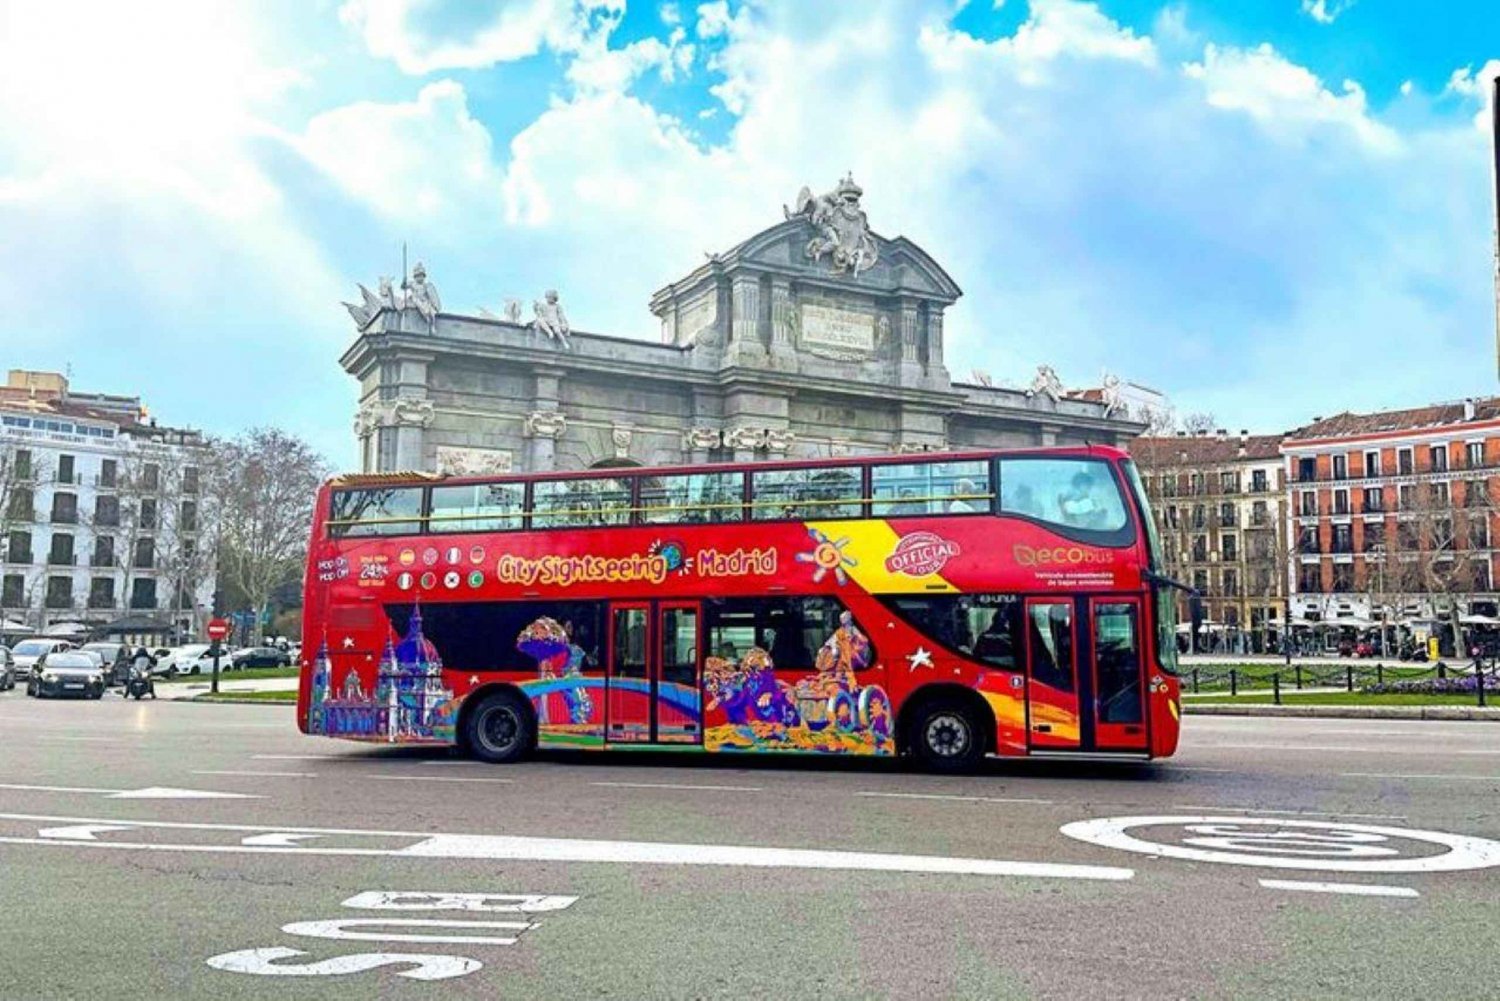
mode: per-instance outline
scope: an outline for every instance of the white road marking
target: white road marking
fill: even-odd
[[[248,836],[240,840],[242,845],[257,847],[292,847],[303,841],[323,837],[319,834],[277,832],[258,835]]]
[[[568,908],[580,898],[572,896],[532,894],[508,894],[473,892],[393,891],[363,891],[341,902],[341,906],[348,908],[406,911],[456,911],[490,913],[534,913],[558,911]]]
[[[274,961],[309,955],[301,950],[278,946],[265,948],[241,950],[212,957],[205,961],[211,968],[234,973],[280,976],[337,976],[358,973],[386,966],[406,966],[415,968],[392,971],[397,975],[410,979],[427,981],[445,979],[466,975],[482,968],[482,963],[473,959],[440,955],[408,953],[365,953],[331,957],[320,961],[297,964],[282,964]]]
[[[1500,783],[1500,776],[1481,776],[1438,774],[1404,774],[1382,773],[1338,773],[1340,777],[1378,778],[1382,779],[1423,780],[1433,779],[1438,780],[1473,781],[1479,781]]]
[[[426,944],[459,944],[509,946],[517,943],[519,934],[534,928],[530,921],[485,921],[377,918],[340,918],[294,922],[281,926],[283,933],[307,937],[359,941],[381,941]],[[349,929],[393,926],[420,928],[448,928],[464,930],[488,930],[517,933],[513,935],[434,935],[355,931]]]
[[[1211,749],[1272,750],[1292,752],[1314,751],[1329,752],[1413,754],[1488,756],[1500,756],[1500,749],[1453,749],[1435,744],[1424,746],[1374,747],[1363,745],[1307,745],[1295,743],[1239,744],[1224,744],[1217,743],[1206,746]]]
[[[1378,819],[1407,820],[1409,815],[1372,814],[1364,813],[1347,813],[1332,811],[1253,808],[1196,804],[1169,804],[1170,809],[1232,813],[1271,814],[1275,815],[1343,817],[1357,819]]]
[[[57,827],[43,828],[38,830],[38,837],[58,839],[93,841],[97,840],[97,834],[113,831],[131,830],[129,826],[106,824],[85,824]]]
[[[412,775],[368,775],[361,778],[382,781],[411,781],[427,783],[475,783],[514,784],[516,780],[507,778]]]
[[[169,787],[148,787],[143,789],[118,791],[112,793],[108,798],[121,799],[228,799],[261,798],[265,797],[248,794],[184,789]]]
[[[1417,890],[1407,887],[1365,884],[1356,884],[1266,879],[1258,879],[1259,884],[1264,888],[1306,892],[1410,898],[1415,898],[1420,895]]]
[[[762,792],[764,787],[751,787],[695,784],[659,783],[611,781],[596,781],[589,783],[591,786],[641,789],[657,789],[691,791]]]
[[[0,789],[5,789],[23,791],[34,791],[105,795],[119,792],[120,790],[103,788],[58,786],[0,783]]]
[[[221,770],[195,770],[191,774],[200,775],[211,775],[251,777],[317,778],[316,773],[297,772]]]
[[[1064,835],[1095,845],[1151,855],[1202,862],[1277,868],[1367,873],[1458,871],[1500,866],[1500,842],[1475,837],[1414,829],[1265,817],[1168,815],[1107,818],[1069,823],[1060,829]],[[1129,833],[1132,828],[1175,827],[1195,836],[1182,839],[1182,843],[1144,840]],[[1418,856],[1406,855],[1389,845],[1413,841],[1448,849],[1442,853]]]
[[[853,794],[861,797],[968,802],[1049,805],[1055,802],[1047,799],[1029,798],[1008,798],[954,795],[867,791],[858,791]]]
[[[1134,878],[1134,869],[1094,865],[767,847],[594,840],[317,828],[299,828],[157,821],[128,822],[131,828],[263,833],[284,832],[417,840],[396,848],[246,846],[242,844],[200,844],[105,841],[70,841],[0,836],[0,844],[79,846],[117,850],[225,854],[263,854],[377,857],[417,859],[460,859],[660,865],[689,865],[853,871],[869,871],[1121,881]],[[43,822],[120,824],[120,820],[0,813],[0,820],[34,820]]]
[[[358,755],[325,754],[252,754],[250,759],[257,760],[312,761],[330,761],[348,758],[358,761]]]

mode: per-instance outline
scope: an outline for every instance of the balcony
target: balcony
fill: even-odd
[[[1361,513],[1366,514],[1381,514],[1385,513],[1385,507],[1382,500],[1378,502],[1364,501],[1361,506]]]
[[[1322,550],[1320,545],[1316,542],[1312,543],[1303,542],[1298,544],[1297,551],[1300,555],[1322,555]]]

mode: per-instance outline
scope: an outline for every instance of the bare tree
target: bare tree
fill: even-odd
[[[1182,429],[1188,433],[1194,435],[1213,431],[1216,426],[1216,419],[1213,413],[1200,411],[1187,414],[1182,419]]]
[[[1490,589],[1489,568],[1490,531],[1497,509],[1496,499],[1489,480],[1478,479],[1462,483],[1437,482],[1417,484],[1402,505],[1397,531],[1398,581],[1412,593],[1430,597],[1434,615],[1443,617],[1457,655],[1465,656],[1461,615],[1476,594]]]
[[[20,442],[9,440],[0,443],[0,558],[18,564],[35,564],[37,539],[29,532],[36,520],[35,498],[38,491],[51,481],[51,470],[39,468],[34,451]],[[20,605],[8,605],[36,628],[42,627],[44,614],[42,596],[45,585],[45,574],[24,573]],[[18,546],[12,551],[12,533],[27,532],[27,539],[16,539],[17,544],[29,540],[29,551]]]
[[[263,614],[276,588],[301,574],[306,557],[315,494],[328,469],[325,460],[304,440],[276,428],[257,428],[217,445],[212,490],[219,514],[219,565],[226,582],[239,589],[250,601],[257,615],[256,635],[264,636]]]

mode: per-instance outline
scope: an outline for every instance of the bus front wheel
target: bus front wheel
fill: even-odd
[[[922,708],[914,720],[909,744],[919,761],[929,770],[944,772],[961,772],[973,770],[984,756],[985,748],[983,737],[975,714],[963,705],[936,701]]]
[[[466,716],[463,734],[464,741],[471,754],[483,761],[494,763],[509,763],[520,759],[530,751],[535,741],[535,726],[526,700],[512,691],[496,691],[483,697],[481,702]]]

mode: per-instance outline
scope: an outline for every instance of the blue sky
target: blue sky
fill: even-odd
[[[399,266],[402,241],[426,264],[449,309],[469,310],[558,288],[578,328],[651,339],[650,292],[773,221],[803,183],[821,190],[852,169],[876,230],[915,239],[944,264],[967,293],[950,314],[949,368],[1022,384],[1045,361],[1070,385],[1094,384],[1105,369],[1164,390],[1181,412],[1211,410],[1225,427],[1275,430],[1342,410],[1408,405],[1495,391],[1489,139],[1483,124],[1485,81],[1500,69],[1500,5],[1486,2],[1077,0],[643,3],[614,0],[283,0],[236,4],[189,0],[112,5],[0,1],[0,289],[7,306],[0,364],[70,371],[80,387],[143,394],[161,419],[226,434],[260,423],[299,431],[343,466],[353,462],[354,383],[336,365],[353,329],[338,301]]]

